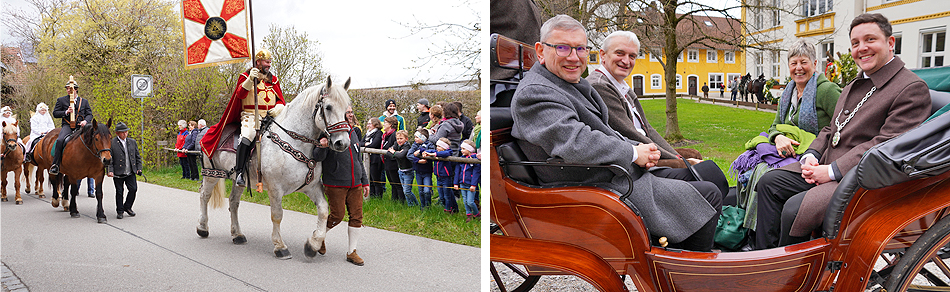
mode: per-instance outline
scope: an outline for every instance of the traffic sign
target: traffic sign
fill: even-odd
[[[132,96],[142,98],[146,97],[151,96],[153,82],[151,75],[132,75],[131,80]]]

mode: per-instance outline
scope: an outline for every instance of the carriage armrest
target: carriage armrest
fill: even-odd
[[[540,187],[540,182],[532,167],[584,168],[603,168],[611,171],[614,175],[624,177],[627,181],[629,186],[624,194],[620,194],[620,199],[626,203],[625,199],[632,194],[634,179],[623,167],[612,164],[608,165],[590,164],[579,164],[565,163],[559,159],[550,159],[546,162],[532,161],[527,161],[527,158],[515,141],[502,144],[497,147],[498,153],[500,159],[499,163],[502,168],[505,175],[514,180],[531,187]],[[602,186],[592,185],[592,186],[603,188]],[[583,184],[590,187],[591,185]],[[566,184],[562,186],[570,186]]]
[[[856,190],[862,188],[870,190],[894,185],[916,179],[936,176],[944,173],[950,169],[950,114],[943,114],[932,119],[909,131],[889,140],[872,147],[864,154],[860,162],[842,178],[832,197],[826,212],[823,224],[823,231],[826,237],[832,238],[837,235],[844,212]]]
[[[492,131],[500,129],[509,128],[513,126],[513,119],[510,107],[490,107],[490,128]]]
[[[528,71],[535,63],[537,57],[533,46],[496,33],[491,35],[490,50],[490,61],[492,66],[496,67],[516,70],[521,71]]]
[[[492,261],[497,261],[525,265],[540,266],[554,269],[570,273],[588,282],[600,291],[629,291],[620,276],[613,267],[602,258],[588,250],[572,244],[543,240],[502,236],[492,234],[490,240],[490,257]]]
[[[945,92],[933,90],[931,88],[930,92],[932,107],[930,114],[933,115],[939,110],[950,104],[950,92]]]

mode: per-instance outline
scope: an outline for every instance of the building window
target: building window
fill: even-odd
[[[677,62],[682,62],[683,60],[683,52],[679,52],[681,53],[677,54]]]
[[[933,31],[922,34],[921,57],[921,67],[935,67],[944,66],[944,61],[946,42],[946,31]]]
[[[687,62],[698,62],[698,50],[693,49],[689,49],[687,52]]]
[[[656,54],[650,53],[649,60],[652,62],[659,62],[658,58],[657,58]]]
[[[833,57],[834,51],[834,42],[828,42],[826,43],[820,43],[818,47],[817,58],[818,56],[818,64],[820,68],[824,68],[827,64],[829,57]]]
[[[761,52],[754,52],[755,75],[756,76],[762,75],[764,72],[764,65],[763,52],[759,51]]]
[[[651,89],[662,89],[661,82],[661,75],[657,74],[653,74],[652,76],[651,74]]]
[[[776,77],[780,77],[781,75],[781,56],[780,51],[773,51],[771,52],[772,58],[772,69],[771,76]]]
[[[717,51],[715,50],[707,50],[707,63],[716,63],[718,62],[717,57]]]
[[[763,19],[764,17],[761,8],[753,8],[752,10],[753,26],[756,30],[760,30],[764,27],[763,23],[764,23]]]
[[[646,58],[646,55],[644,51],[642,50],[641,49],[638,53],[637,59],[642,59]]]
[[[682,76],[678,74],[676,76],[676,89],[682,89]]]
[[[773,27],[780,26],[781,24],[781,0],[773,0],[772,3],[771,11],[772,19],[772,25]]]
[[[718,89],[723,86],[723,73],[709,73],[709,86],[710,90],[717,89]]]
[[[894,54],[898,56],[900,56],[902,48],[902,35],[899,33],[894,33],[893,35],[895,38],[895,49]]]
[[[815,16],[823,14],[832,11],[833,0],[802,0],[803,6],[803,15],[807,17]]]
[[[734,81],[738,83],[741,79],[741,74],[737,73],[727,73],[727,79],[725,85],[728,89],[728,86],[734,82]]]
[[[724,59],[725,63],[734,64],[735,62],[735,52],[731,51],[728,51],[724,52]]]

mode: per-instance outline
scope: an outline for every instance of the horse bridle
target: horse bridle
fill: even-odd
[[[103,152],[107,151],[111,153],[111,148],[105,148],[101,149],[100,148],[98,152],[92,150],[89,146],[84,140],[82,135],[80,132],[79,138],[83,145],[89,152],[94,154],[97,158],[102,159],[101,154]],[[93,136],[97,135],[97,133],[93,132]],[[95,131],[94,128],[93,131]]]
[[[12,139],[8,139],[4,140],[4,149],[3,154],[5,155],[11,152],[15,151],[16,147],[18,144],[16,139],[10,138]],[[7,144],[11,142],[11,141],[14,142],[13,147],[10,147],[10,144]]]
[[[329,96],[328,88],[324,87],[320,92],[320,98],[318,102],[315,106],[311,119],[316,117],[317,112],[320,112],[323,122],[325,126],[324,134],[328,137],[332,134],[339,132],[349,132],[351,129],[351,127],[344,117],[344,120],[333,124],[329,124],[326,116],[324,108],[325,102],[324,103],[325,98]]]

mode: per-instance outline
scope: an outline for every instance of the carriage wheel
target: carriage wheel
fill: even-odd
[[[938,221],[921,236],[916,241],[911,247],[907,249],[894,266],[892,272],[885,282],[886,291],[950,291],[950,267],[941,257],[939,252],[950,242],[950,215]]]
[[[501,262],[496,262],[492,261],[490,264],[490,272],[499,291],[504,292],[522,292],[531,290],[538,281],[540,280],[541,276],[530,276],[522,266]],[[502,234],[498,225],[494,223],[490,223],[490,234]],[[499,273],[498,269],[496,269],[496,266],[507,269]],[[507,275],[503,280],[502,275]],[[512,287],[514,289],[507,289]]]

